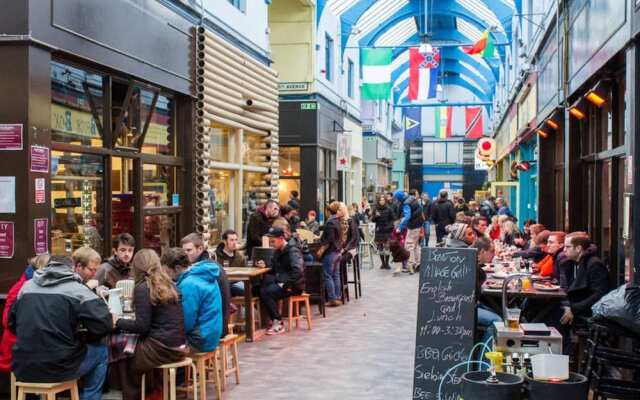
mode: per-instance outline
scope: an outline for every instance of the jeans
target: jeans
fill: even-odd
[[[334,251],[324,255],[322,259],[323,271],[324,279],[328,297],[329,300],[336,300],[340,298],[342,289],[340,272],[339,263],[340,257],[338,252]]]
[[[482,339],[482,342],[485,343],[493,337],[493,322],[501,322],[503,321],[501,317],[493,311],[487,307],[482,305],[477,305],[477,324],[480,326],[485,328],[485,332]]]
[[[279,312],[278,313],[277,301],[286,298],[287,294],[284,289],[280,287],[277,283],[274,282],[260,288],[260,300],[267,310],[272,321],[273,320],[281,320],[281,316]]]
[[[107,346],[101,345],[96,345],[88,344],[85,357],[78,369],[77,374],[79,378],[83,377],[83,387],[80,396],[80,400],[100,400],[102,397],[102,390],[107,371],[108,355],[108,351]]]
[[[428,247],[429,245],[430,234],[431,226],[431,222],[432,221],[428,220],[424,222],[423,227],[424,231],[423,246]]]

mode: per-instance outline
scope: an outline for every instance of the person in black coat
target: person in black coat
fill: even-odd
[[[390,269],[389,258],[389,240],[394,227],[394,217],[393,212],[389,205],[388,205],[384,196],[380,196],[373,212],[372,221],[376,224],[375,231],[375,235],[374,239],[376,243],[382,264],[381,265],[381,269]]]
[[[456,213],[454,205],[448,198],[448,192],[445,190],[441,190],[437,200],[432,205],[431,210],[431,214],[433,221],[436,225],[436,232],[437,242],[440,243],[447,234],[445,228],[455,222]]]
[[[268,231],[274,219],[278,217],[280,210],[279,204],[273,200],[268,200],[264,206],[258,208],[249,218],[247,232],[246,249],[245,253],[247,257],[252,258],[252,248],[262,246],[262,238]]]

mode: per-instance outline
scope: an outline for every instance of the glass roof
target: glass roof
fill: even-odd
[[[461,18],[456,18],[456,23],[458,31],[468,38],[470,41],[474,42],[480,39],[483,33],[478,27],[472,24]]]
[[[356,35],[356,40],[358,40],[379,26],[386,22],[387,18],[391,17],[396,12],[409,3],[409,0],[379,0],[360,17],[355,25]]]
[[[379,39],[375,42],[375,46],[396,46],[401,45],[417,33],[417,28],[413,17],[409,17],[395,25],[378,38]]]
[[[488,8],[483,1],[479,0],[457,0],[458,3],[475,15],[479,17],[486,22],[491,26],[496,27],[496,30],[500,32],[504,32],[503,23],[496,17],[495,13]]]

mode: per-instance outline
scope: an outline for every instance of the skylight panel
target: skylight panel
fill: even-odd
[[[329,0],[327,3],[327,7],[337,16],[339,16],[345,12],[360,0]]]
[[[374,4],[371,8],[367,10],[357,22],[355,27],[358,32],[357,38],[358,40],[370,32],[383,23],[396,12],[410,2],[407,0],[380,0]]]
[[[417,33],[417,29],[413,18],[409,17],[395,25],[378,38],[378,39],[375,43],[376,46],[386,46],[401,45],[408,39],[412,36]]]
[[[480,39],[483,33],[474,25],[461,18],[456,18],[456,23],[458,31],[459,31],[471,41],[474,42]]]
[[[483,2],[479,0],[457,0],[461,5],[475,15],[479,17],[490,26],[494,26],[498,28],[498,31],[504,31],[501,22],[491,10],[489,10]]]

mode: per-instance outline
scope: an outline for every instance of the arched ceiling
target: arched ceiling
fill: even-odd
[[[347,47],[393,47],[393,70],[394,102],[406,103],[408,80],[408,49],[421,43],[423,37],[429,37],[430,43],[440,48],[442,59],[439,71],[439,84],[463,87],[481,102],[492,102],[501,64],[505,62],[505,58],[511,38],[513,16],[521,7],[521,0],[317,0],[318,22],[327,9],[339,18],[341,30],[341,49],[342,55]],[[489,30],[497,49],[498,59],[486,59],[466,54],[459,46],[473,44],[479,39],[485,30]]]

